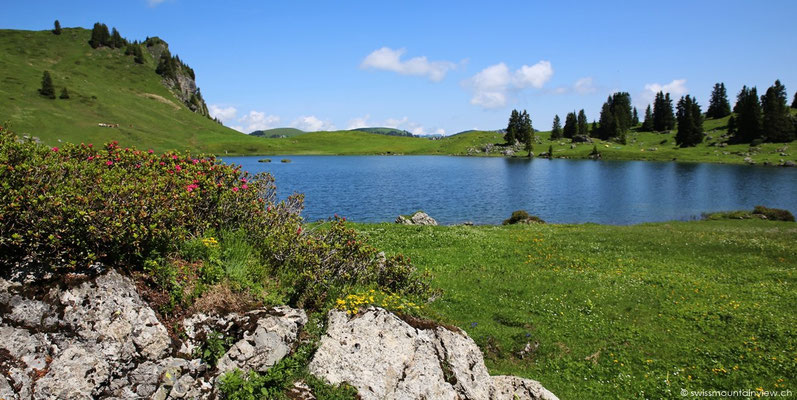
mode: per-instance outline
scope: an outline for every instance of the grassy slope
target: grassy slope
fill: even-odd
[[[410,256],[416,265],[433,271],[436,286],[444,290],[443,296],[431,305],[434,313],[466,330],[486,353],[488,366],[493,374],[517,374],[536,379],[563,399],[598,398],[680,398],[680,390],[795,389],[797,365],[796,265],[797,253],[797,224],[749,220],[657,223],[632,226],[572,225],[411,227],[390,224],[356,225],[380,248]],[[540,342],[537,351],[521,360],[516,354],[528,343]]]
[[[131,56],[124,56],[121,49],[91,49],[87,42],[91,31],[83,29],[64,29],[62,34],[57,36],[48,31],[0,30],[0,122],[8,122],[14,131],[40,137],[46,143],[54,145],[60,141],[102,143],[117,139],[122,145],[132,145],[159,150],[176,149],[202,150],[222,153],[226,150],[233,152],[256,151],[261,140],[243,135],[190,111],[160,83],[160,77],[154,72],[155,64],[145,51],[147,64],[143,65],[135,64]],[[69,100],[51,100],[38,95],[43,70],[50,70],[58,95],[63,86],[67,86],[71,96]],[[121,124],[118,129],[97,127],[100,122]]]
[[[293,137],[305,134],[307,132],[294,128],[284,127],[286,128],[275,128],[261,131],[257,131],[250,133],[253,136],[259,136],[269,138],[273,135],[282,135],[286,137]]]
[[[634,160],[712,162],[742,164],[747,155],[759,164],[767,161],[776,165],[782,160],[797,161],[797,141],[787,144],[766,143],[759,146],[760,152],[749,153],[750,145],[732,145],[722,148],[707,145],[726,132],[727,118],[716,120],[707,120],[704,125],[706,133],[713,138],[693,148],[678,148],[675,144],[675,133],[629,132],[626,145],[597,140],[593,143],[580,143],[571,149],[570,140],[549,141],[550,132],[538,132],[537,136],[543,142],[534,146],[535,153],[547,152],[549,146],[553,147],[555,158],[587,158],[595,145],[605,160]],[[344,132],[318,132],[295,138],[269,139],[267,153],[273,154],[396,154],[467,155],[470,147],[480,148],[487,144],[499,144],[503,142],[502,135],[494,132],[471,131],[433,141],[422,138],[387,138],[377,135]],[[787,145],[786,155],[782,156],[778,150]],[[491,153],[496,157],[500,153]]]

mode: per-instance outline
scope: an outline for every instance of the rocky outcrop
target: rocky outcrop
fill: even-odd
[[[197,314],[185,321],[186,338],[181,342],[171,337],[154,312],[139,296],[132,280],[112,270],[95,278],[73,286],[50,284],[50,290],[43,290],[44,285],[28,285],[0,279],[0,310],[2,314],[0,335],[0,395],[1,399],[72,399],[105,397],[128,398],[215,398],[214,384],[223,373],[232,369],[265,371],[290,352],[307,320],[304,311],[285,307],[221,316]],[[231,347],[219,360],[216,369],[194,355],[210,332],[219,333],[235,339]]]
[[[438,225],[437,221],[424,212],[422,211],[418,211],[413,214],[409,216],[404,216],[402,215],[398,216],[395,222],[399,224],[408,225],[427,225],[436,226]]]
[[[329,314],[328,328],[308,368],[312,374],[333,384],[347,383],[356,388],[363,399],[541,399],[551,400],[557,398],[535,381],[509,376],[489,376],[483,361],[482,354],[473,340],[461,331],[452,331],[442,327],[425,329],[413,327],[393,314],[379,308],[371,308],[360,315],[350,318],[346,312],[333,310]]]

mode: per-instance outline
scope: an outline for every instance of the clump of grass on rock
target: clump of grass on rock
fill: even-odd
[[[503,221],[502,225],[525,224],[536,224],[534,223],[544,224],[545,221],[536,216],[530,215],[527,211],[521,210],[517,210],[512,213],[511,217]]]

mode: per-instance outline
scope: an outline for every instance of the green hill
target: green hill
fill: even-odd
[[[364,132],[384,135],[393,136],[414,137],[415,135],[408,131],[395,128],[377,127],[365,127],[349,130],[352,131],[359,131]]]
[[[261,140],[227,128],[200,114],[192,112],[173,92],[161,83],[162,77],[155,73],[156,63],[149,51],[144,51],[144,64],[136,64],[131,56],[124,55],[124,49],[91,48],[88,43],[92,31],[79,28],[65,28],[60,36],[47,31],[0,30],[0,121],[18,133],[39,137],[43,142],[54,145],[60,141],[98,143],[118,140],[121,145],[131,145],[158,150],[181,149],[218,153],[257,153]],[[51,72],[57,95],[66,85],[71,99],[48,99],[38,94],[44,70]],[[118,127],[99,127],[100,122]]]
[[[274,138],[293,137],[304,134],[307,132],[294,128],[290,128],[286,127],[284,128],[277,128],[265,130],[258,130],[250,133],[251,136],[261,137],[268,138]]]

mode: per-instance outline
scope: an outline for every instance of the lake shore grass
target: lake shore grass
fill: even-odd
[[[429,315],[462,328],[480,344],[492,374],[517,374],[535,379],[562,398],[678,398],[682,390],[795,390],[797,363],[797,317],[795,313],[797,273],[797,226],[793,223],[754,219],[653,223],[630,226],[595,225],[451,226],[404,226],[393,224],[354,224],[354,228],[368,237],[369,242],[390,254],[404,253],[417,267],[433,272],[433,286],[443,289],[442,296],[429,305]]]

